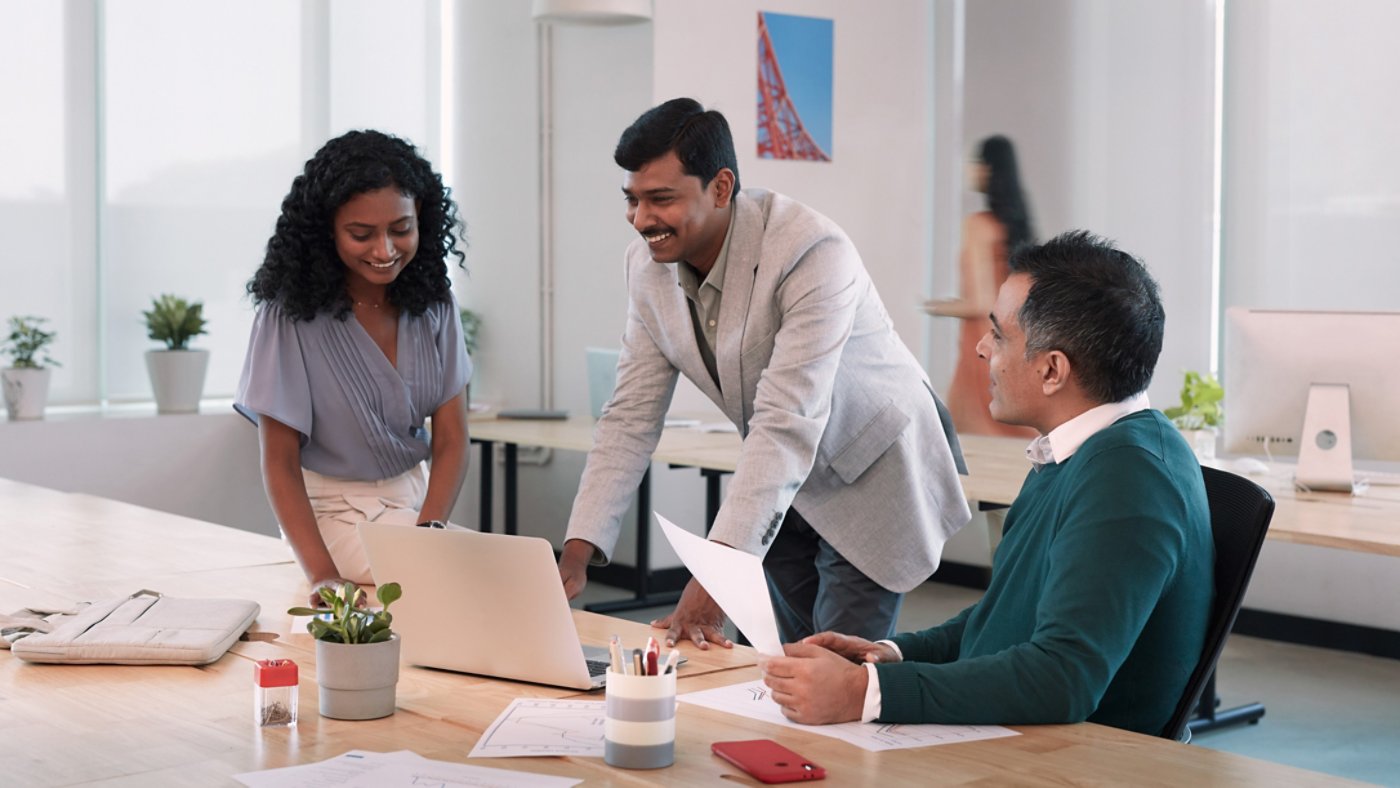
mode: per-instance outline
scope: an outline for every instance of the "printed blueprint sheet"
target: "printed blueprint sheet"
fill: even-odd
[[[576,756],[585,757],[604,757],[605,701],[589,701],[516,698],[497,718],[477,742],[468,757]]]
[[[940,725],[923,724],[915,725],[853,722],[817,726],[803,725],[792,722],[782,715],[778,705],[769,696],[769,688],[760,680],[677,696],[679,701],[839,739],[871,751],[913,748],[1020,735],[1015,731],[1000,726]]]

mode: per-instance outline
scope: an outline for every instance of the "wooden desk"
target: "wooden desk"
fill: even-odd
[[[405,666],[398,689],[399,711],[381,720],[349,723],[318,716],[314,653],[307,635],[293,632],[283,609],[305,595],[306,583],[295,566],[287,563],[204,569],[148,576],[142,584],[172,593],[251,597],[264,605],[255,629],[283,635],[276,640],[241,642],[218,662],[204,667],[47,666],[24,663],[5,651],[0,658],[0,772],[8,784],[41,786],[97,781],[139,785],[232,785],[236,773],[325,760],[355,748],[383,751],[410,749],[429,758],[461,762],[483,732],[514,697],[600,697],[572,691]],[[588,785],[678,785],[753,782],[708,752],[713,740],[769,737],[810,756],[828,769],[831,784],[1132,784],[1335,785],[1344,782],[1324,775],[1093,725],[1021,727],[1016,738],[874,754],[826,737],[681,704],[677,716],[677,762],[663,771],[629,772],[609,768],[598,758],[520,758],[471,761],[474,765],[583,778]],[[0,605],[10,610],[39,599],[72,598],[77,588],[115,588],[127,579],[85,580],[102,575],[103,555],[76,551],[73,540],[22,524],[24,516],[0,521],[0,538],[9,546],[17,537],[34,541],[36,553],[54,556],[75,575],[41,577],[48,587],[27,587],[0,579]],[[252,720],[252,661],[271,657],[291,657],[301,666],[300,723],[295,729],[260,729]],[[754,679],[751,650],[701,652],[687,645],[689,661],[678,682],[682,693]],[[0,482],[0,510],[13,515],[35,505],[60,507],[65,498]],[[645,626],[579,612],[576,617],[582,637],[597,642],[615,631],[634,638]],[[87,519],[67,514],[92,536],[104,529],[127,535],[146,527],[134,519]],[[0,553],[0,578],[22,568],[9,550]],[[159,560],[171,533],[162,533],[144,546]],[[170,530],[189,526],[166,520]],[[276,545],[275,538],[246,535]],[[91,511],[80,500],[73,511]],[[219,551],[216,536],[207,552]]]
[[[1288,542],[1383,555],[1400,556],[1400,487],[1372,487],[1362,496],[1333,492],[1298,492],[1292,486],[1290,465],[1278,464],[1276,474],[1247,477],[1270,492],[1277,502],[1267,538]],[[1029,469],[1024,453],[1025,442],[1019,439],[963,435],[962,441],[971,474],[963,480],[968,499],[1005,504],[1014,500]],[[1229,471],[1228,462],[1216,462],[1214,466]]]

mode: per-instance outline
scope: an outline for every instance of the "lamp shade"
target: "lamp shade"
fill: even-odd
[[[606,25],[621,25],[649,21],[652,17],[652,0],[533,0],[532,13],[534,21],[573,24]]]

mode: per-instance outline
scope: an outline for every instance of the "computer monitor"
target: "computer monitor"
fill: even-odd
[[[613,395],[616,383],[616,370],[620,357],[620,350],[588,347],[586,351],[587,375],[592,418],[597,419],[601,417],[603,408]]]
[[[1400,313],[1267,310],[1232,307],[1226,310],[1223,384],[1225,391],[1224,420],[1224,450],[1236,453],[1299,456],[1298,483],[1317,489],[1352,489],[1351,459],[1400,461],[1400,331]]]

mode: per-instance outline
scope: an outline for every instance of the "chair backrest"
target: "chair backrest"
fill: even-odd
[[[1215,592],[1203,652],[1187,684],[1182,698],[1161,736],[1179,741],[1207,684],[1211,677],[1227,637],[1234,624],[1275,508],[1275,502],[1267,491],[1245,478],[1209,467],[1202,467],[1216,555],[1214,570]]]

